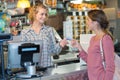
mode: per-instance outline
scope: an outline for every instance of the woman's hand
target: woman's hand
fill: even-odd
[[[60,41],[60,45],[62,48],[68,44],[68,42],[64,37],[64,39]]]
[[[71,43],[72,47],[78,48],[79,51],[82,51],[82,47],[81,46],[79,42],[78,44],[78,41],[74,39],[70,41],[72,42]]]

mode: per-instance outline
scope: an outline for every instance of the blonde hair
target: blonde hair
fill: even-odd
[[[38,3],[37,5],[32,6],[29,10],[28,18],[32,23],[34,20],[34,18],[37,13],[38,13],[40,7],[41,8],[46,9],[48,12],[48,8],[44,5],[42,3]],[[48,17],[48,13],[46,16]]]

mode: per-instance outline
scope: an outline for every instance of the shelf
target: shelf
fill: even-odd
[[[90,32],[89,29],[87,28],[86,21],[87,18],[86,17],[88,16],[86,11],[80,11],[82,12],[75,11],[77,12],[72,11],[74,12],[69,12],[67,18],[66,16],[66,21],[71,21],[71,25],[70,23],[68,24],[73,26],[71,27],[72,29],[71,30],[73,31],[69,31],[73,33],[72,34],[71,37],[72,35],[74,40],[75,39],[79,41],[80,41],[80,35],[83,34],[90,34],[91,33],[92,34],[91,30]],[[67,34],[71,35],[69,33]],[[67,27],[66,26],[66,28],[67,28]]]

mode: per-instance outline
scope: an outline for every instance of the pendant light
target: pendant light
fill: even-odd
[[[30,6],[30,1],[28,0],[18,0],[17,7],[20,8],[29,8]]]

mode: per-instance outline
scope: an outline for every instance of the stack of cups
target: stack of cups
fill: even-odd
[[[29,65],[31,66],[27,66],[27,73],[30,75],[35,75],[36,73],[36,69],[35,65]]]

